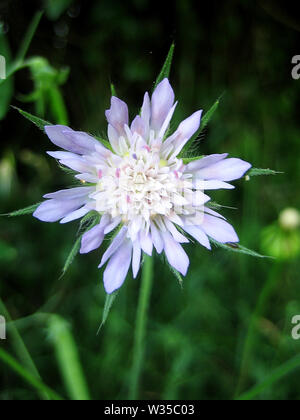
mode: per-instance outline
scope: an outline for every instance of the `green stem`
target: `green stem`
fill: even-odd
[[[142,282],[137,312],[134,343],[133,354],[133,363],[131,373],[129,395],[129,400],[137,400],[138,398],[140,380],[144,355],[145,345],[144,345],[147,322],[147,317],[149,304],[151,293],[153,278],[153,258],[146,255],[143,269],[142,278]]]
[[[244,386],[249,370],[249,366],[251,362],[251,358],[256,342],[257,325],[259,320],[263,314],[266,306],[278,282],[281,273],[280,264],[274,263],[273,267],[270,272],[268,279],[264,286],[260,295],[254,312],[251,319],[243,351],[239,379],[237,388],[235,396],[237,398]]]

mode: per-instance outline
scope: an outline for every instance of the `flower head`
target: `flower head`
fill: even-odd
[[[239,159],[228,158],[227,154],[210,155],[187,164],[179,157],[185,145],[200,127],[202,111],[198,111],[181,123],[172,135],[168,135],[171,120],[176,107],[175,96],[168,79],[164,79],[156,88],[150,100],[149,93],[145,94],[141,112],[130,125],[127,105],[117,97],[112,97],[110,110],[106,111],[110,149],[103,146],[98,140],[83,132],[77,132],[65,126],[49,126],[45,128],[47,135],[55,145],[67,151],[47,152],[63,165],[77,172],[75,178],[86,183],[86,185],[45,195],[46,200],[37,209],[33,216],[43,221],[66,223],[84,216],[91,211],[97,211],[101,217],[100,223],[83,235],[80,253],[84,254],[99,248],[107,234],[119,229],[107,250],[103,255],[100,267],[108,263],[104,273],[104,283],[107,293],[111,293],[122,286],[131,264],[134,277],[136,277],[140,268],[142,252],[152,256],[153,248],[160,254],[164,252],[171,266],[183,275],[186,275],[190,261],[181,244],[189,242],[188,236],[194,238],[204,247],[211,249],[209,237],[221,243],[237,243],[239,239],[232,226],[220,215],[207,206],[211,198],[205,193],[210,190],[235,188],[228,182],[241,178],[252,165]]]

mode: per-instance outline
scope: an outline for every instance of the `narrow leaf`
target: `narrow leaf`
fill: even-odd
[[[97,334],[98,335],[100,331],[106,322],[110,311],[115,300],[118,294],[118,291],[117,291],[112,294],[106,296],[106,298],[103,312],[102,321],[98,331]]]
[[[186,152],[188,151],[195,141],[203,131],[206,127],[210,121],[217,109],[218,109],[220,101],[222,96],[221,95],[218,99],[202,118],[200,128],[198,132],[192,137],[186,145],[181,153],[181,156],[185,156]]]
[[[34,388],[38,391],[47,394],[53,400],[63,400],[63,398],[59,396],[56,392],[51,389],[35,376],[33,375],[27,370],[14,358],[8,353],[4,349],[0,348],[0,360],[8,366],[18,375],[22,378]]]
[[[16,63],[21,63],[24,59],[27,53],[35,33],[37,29],[43,15],[43,12],[40,11],[36,13],[31,22],[21,44],[19,51],[16,58]]]
[[[98,213],[95,214],[95,212],[92,212],[88,214],[81,220],[80,225],[79,232],[80,230],[80,235],[73,246],[65,262],[62,272],[61,278],[65,275],[67,271],[72,264],[75,258],[79,252],[80,250],[82,237],[85,233],[91,229],[99,223],[100,217]]]
[[[41,203],[37,203],[39,204],[32,205],[23,209],[18,210],[13,212],[1,215],[1,216],[16,217],[30,214],[34,213],[36,209],[40,206]]]
[[[258,258],[272,258],[267,256],[262,255],[239,244],[223,244],[211,238],[210,237],[210,241],[217,247],[219,247],[227,250],[233,252],[247,255]]]
[[[155,88],[157,87],[160,82],[166,78],[169,78],[172,64],[174,53],[175,48],[175,44],[173,43],[171,46],[165,62],[159,75],[157,79],[155,84]]]
[[[270,376],[269,376],[261,383],[253,387],[253,388],[237,398],[237,400],[246,401],[254,400],[254,398],[260,394],[266,389],[270,387],[287,375],[299,369],[300,365],[300,359],[299,355],[292,359],[282,365],[273,371]]]
[[[44,131],[45,126],[47,126],[52,125],[52,124],[44,120],[18,108],[14,106],[12,108],[16,109],[21,115],[30,121],[43,131]]]
[[[251,177],[258,176],[267,176],[274,175],[272,176],[279,174],[283,174],[283,172],[279,172],[274,170],[269,169],[265,169],[253,168],[247,173],[247,176]]]

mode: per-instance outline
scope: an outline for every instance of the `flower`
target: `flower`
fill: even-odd
[[[239,159],[228,158],[228,154],[214,154],[186,164],[179,156],[185,145],[200,127],[202,111],[198,111],[182,122],[172,135],[168,135],[171,120],[177,104],[173,90],[167,78],[156,87],[151,99],[148,93],[145,94],[141,112],[129,126],[128,105],[114,96],[111,100],[111,107],[106,113],[108,124],[108,135],[111,151],[97,140],[84,132],[77,132],[65,126],[46,126],[45,130],[52,143],[66,151],[47,152],[63,165],[79,173],[74,177],[87,185],[44,195],[45,200],[35,212],[34,216],[42,221],[66,223],[82,217],[93,210],[101,215],[101,222],[83,235],[80,253],[85,254],[99,248],[107,234],[119,229],[107,250],[103,256],[99,268],[107,264],[104,274],[104,285],[107,293],[111,294],[122,286],[131,264],[134,278],[138,275],[141,263],[142,252],[151,256],[154,248],[160,254],[164,252],[170,265],[184,276],[188,272],[189,258],[180,244],[189,242],[188,236],[193,238],[206,248],[211,250],[210,237],[221,243],[237,243],[239,239],[233,227],[219,214],[206,206],[210,199],[203,191],[235,188],[227,182],[239,179],[250,169],[251,165]]]

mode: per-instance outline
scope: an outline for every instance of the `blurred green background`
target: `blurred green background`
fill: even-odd
[[[187,250],[191,258],[191,268],[182,288],[158,257],[155,262],[154,286],[149,311],[145,357],[138,396],[143,399],[232,399],[238,397],[266,399],[299,399],[300,342],[292,339],[292,318],[300,313],[300,244],[297,222],[289,226],[280,212],[289,207],[300,209],[299,185],[300,181],[300,122],[299,118],[300,82],[292,78],[292,57],[300,53],[300,15],[295,5],[280,1],[233,0],[202,2],[191,0],[158,1],[154,0],[92,0],[85,2],[66,0],[30,1],[2,0],[0,4],[0,53],[12,63],[33,17],[41,7],[45,11],[26,56],[26,65],[0,86],[0,190],[1,214],[41,201],[43,194],[71,185],[73,181],[44,152],[54,149],[44,134],[8,106],[12,104],[55,123],[67,122],[74,128],[101,135],[107,130],[103,111],[109,107],[110,83],[114,83],[119,96],[128,102],[133,116],[137,113],[145,90],[150,90],[173,40],[177,46],[170,78],[180,102],[176,118],[183,118],[200,108],[208,110],[218,97],[224,93],[219,109],[197,145],[201,154],[228,152],[253,163],[254,167],[275,169],[284,173],[275,177],[259,177],[238,181],[236,191],[213,194],[215,201],[238,210],[224,209],[224,213],[235,226],[243,245],[277,259],[257,259],[216,249],[211,253],[199,246],[189,245]],[[101,256],[98,251],[87,256],[78,256],[65,277],[60,278],[62,268],[75,240],[78,225],[43,224],[29,216],[22,218],[0,218],[0,314],[15,320],[8,325],[7,340],[0,341],[0,350],[10,354],[26,371],[12,371],[13,362],[0,353],[0,400],[36,399],[45,397],[44,383],[64,398],[123,399],[128,398],[135,321],[140,281],[128,278],[113,306],[105,325],[97,336],[105,300],[101,273],[97,268]],[[36,376],[38,371],[42,380],[33,386],[28,383],[28,372]],[[243,394],[258,385],[253,394]]]

